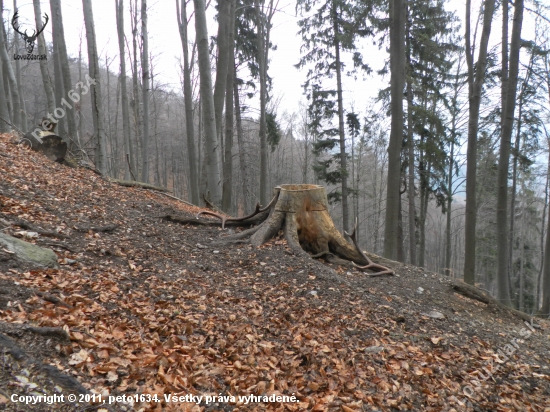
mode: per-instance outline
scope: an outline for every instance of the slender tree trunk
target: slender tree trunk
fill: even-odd
[[[176,0],[176,5],[179,31],[183,49],[184,93],[185,114],[186,124],[187,148],[187,154],[190,172],[189,182],[190,186],[189,190],[191,203],[199,205],[199,191],[198,174],[196,154],[193,109],[193,101],[189,61],[188,42],[188,26],[185,0],[181,0],[181,13],[180,11],[179,0]]]
[[[232,0],[218,0],[218,31],[216,40],[217,44],[216,77],[214,85],[214,100],[216,123],[216,130],[218,134],[218,138],[221,144],[222,150],[224,150],[223,146],[222,129],[223,131],[222,121],[228,68],[230,56],[229,32],[229,27],[231,23],[230,9]]]
[[[142,72],[142,91],[143,113],[143,131],[142,154],[142,167],[141,180],[147,183],[149,180],[149,93],[150,83],[149,60],[147,21],[147,0],[142,0],[141,5],[141,16],[142,28],[141,32],[142,38],[142,56],[141,60]]]
[[[20,124],[23,131],[28,131],[28,120],[26,111],[25,104],[23,97],[22,82],[22,76],[21,64],[20,60],[15,60],[15,73],[17,85],[17,89],[19,97],[19,104],[21,112],[21,117]],[[20,39],[18,35],[14,34],[13,37],[13,43],[15,47],[15,50],[19,50],[20,43]],[[18,9],[16,0],[14,0],[13,3],[14,10]],[[38,37],[43,37],[42,35]]]
[[[194,0],[195,12],[195,17],[196,39],[198,48],[200,80],[200,90],[204,124],[205,142],[205,160],[207,167],[208,174],[207,179],[207,185],[211,202],[219,206],[221,203],[221,191],[219,155],[220,148],[217,139],[214,102],[213,98],[209,46],[209,40],[207,31],[205,7],[204,0]]]
[[[340,47],[337,2],[333,0],[332,7],[333,29],[335,34],[334,39],[335,62],[336,66],[337,92],[338,117],[339,131],[340,158],[341,180],[342,211],[343,225],[343,230],[347,232],[349,231],[349,218],[348,195],[348,184],[347,159],[345,143],[345,134],[342,84],[341,73],[342,68],[340,58]]]
[[[107,174],[107,145],[103,122],[103,114],[100,73],[93,15],[91,0],[82,0],[87,42],[88,47],[89,75],[91,79],[90,90],[91,88],[92,115],[96,145],[96,166],[102,174]]]
[[[452,133],[453,139],[451,143],[449,159],[448,177],[448,191],[446,215],[446,239],[445,246],[446,244],[445,255],[445,274],[450,277],[451,273],[451,260],[452,256],[451,235],[452,211],[453,176],[454,150],[456,127],[456,117],[453,113],[452,126]]]
[[[236,0],[230,0],[229,15],[229,19],[227,31],[228,50],[227,69],[226,89],[225,96],[226,100],[225,133],[223,172],[222,205],[222,211],[230,212],[232,203],[232,194],[233,178],[232,174],[233,166],[233,159],[232,155],[233,143],[234,129],[233,92],[233,86],[235,74],[235,62],[234,53],[235,43],[234,38],[235,16]]]
[[[21,128],[21,112],[20,97],[17,83],[14,71],[7,53],[7,48],[5,30],[3,20],[3,9],[0,9],[0,57],[3,67],[3,75],[8,79],[10,95],[13,107],[13,113],[12,122],[17,128]]]
[[[235,106],[235,118],[237,134],[237,138],[239,149],[239,161],[241,173],[243,201],[243,206],[245,213],[251,207],[250,184],[248,165],[245,155],[243,130],[242,123],[240,101],[238,86],[237,82],[234,80],[233,86],[234,90],[233,90]]]
[[[53,113],[55,109],[55,99],[53,87],[49,72],[48,65],[46,60],[39,60],[39,64],[44,88],[47,102],[47,109],[49,113]],[[41,27],[43,23],[42,18],[42,14],[40,4],[40,0],[33,0],[34,11],[36,27]],[[44,37],[45,36],[41,35],[37,37],[38,49],[38,53],[42,55],[46,55],[47,51]]]
[[[124,152],[125,159],[123,161],[125,165],[125,180],[129,180],[135,176],[136,172],[135,160],[131,146],[130,121],[129,114],[129,107],[127,86],[126,65],[125,53],[124,34],[124,0],[116,0],[116,8],[117,28],[120,63],[120,75],[121,97],[123,128],[123,135],[125,151]]]
[[[256,17],[257,33],[257,45],[258,61],[260,80],[260,125],[259,129],[260,149],[260,203],[265,206],[268,201],[267,174],[268,163],[267,152],[267,138],[266,115],[266,105],[267,95],[265,50],[264,16],[261,9],[259,0],[254,0],[254,4]]]
[[[69,62],[65,39],[60,0],[50,0],[50,4],[52,16],[52,24],[54,32],[54,42],[58,43],[59,60],[63,85],[63,98],[67,99],[69,91],[75,87],[72,82],[70,72]],[[68,129],[69,147],[74,150],[74,143],[76,135],[76,123],[73,109],[66,109],[66,116]]]
[[[483,26],[478,58],[475,70],[474,69],[471,40],[470,18],[471,8],[471,0],[466,0],[466,58],[468,69],[469,99],[468,142],[467,151],[466,194],[465,229],[464,282],[474,285],[475,281],[476,241],[476,215],[477,211],[476,196],[477,152],[477,139],[479,123],[479,115],[481,100],[481,94],[484,81],[487,61],[487,51],[495,5],[495,0],[484,0],[484,7]]]
[[[406,261],[405,260],[404,237],[403,223],[402,212],[402,207],[401,194],[400,192],[399,201],[398,226],[397,247],[397,261],[402,262]]]
[[[391,130],[388,151],[388,160],[385,227],[384,236],[384,256],[389,259],[397,259],[397,244],[400,182],[400,154],[403,135],[403,91],[405,76],[405,0],[390,0],[390,58],[391,80]]]
[[[136,163],[136,171],[139,170],[140,161],[139,160],[139,149],[142,145],[141,120],[140,102],[138,72],[138,46],[137,42],[138,32],[138,11],[137,0],[132,3],[132,0],[130,0],[132,39],[132,48],[133,52],[132,71],[133,99],[133,106],[135,130],[135,147],[134,156]]]
[[[408,152],[408,177],[409,227],[409,245],[410,261],[411,265],[417,265],[416,252],[416,221],[415,198],[415,178],[414,167],[415,163],[414,154],[414,140],[412,115],[413,107],[413,99],[411,71],[411,54],[409,36],[409,23],[407,23],[406,46],[407,68],[407,130]]]
[[[510,149],[512,131],[514,119],[514,114],[516,103],[516,96],[519,68],[519,60],[523,14],[523,0],[516,0],[514,10],[514,18],[512,31],[510,61],[510,70],[503,115],[501,143],[499,162],[498,175],[497,218],[497,272],[498,298],[501,303],[511,306],[510,293],[510,286],[508,262],[508,215],[507,211],[508,201],[508,180]]]
[[[541,282],[544,271],[546,257],[544,251],[545,251],[544,247],[545,231],[541,229],[540,238],[540,251],[541,259],[539,273],[537,278],[536,287],[536,299],[535,310],[539,310],[540,306],[541,292]],[[549,203],[550,172],[550,149],[548,153],[547,168],[545,190],[545,194],[544,205],[542,213],[542,227],[545,227]],[[550,139],[547,138],[547,143],[550,148]],[[549,92],[550,95],[550,89]]]
[[[59,106],[64,95],[64,91],[60,58],[59,46],[58,42],[53,42],[54,75],[55,89],[54,87],[55,105],[54,109]],[[58,119],[56,130],[57,134],[61,136],[67,136],[66,123],[64,116],[60,119]],[[49,113],[53,115],[53,111]]]
[[[11,128],[5,121],[9,122],[11,120],[10,118],[9,111],[7,103],[7,99],[1,98],[0,99],[0,133],[5,133],[10,132]],[[5,85],[3,79],[3,71],[1,63],[0,66],[0,96],[6,96]]]

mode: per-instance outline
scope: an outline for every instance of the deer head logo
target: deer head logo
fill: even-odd
[[[32,35],[30,37],[27,33],[26,29],[23,33],[19,29],[18,16],[18,11],[16,10],[12,19],[12,26],[17,33],[20,34],[25,42],[25,47],[28,54],[32,53],[34,49],[34,43],[37,37],[42,33],[46,26],[49,20],[48,14],[44,13],[44,22],[42,26],[38,31],[34,30]]]

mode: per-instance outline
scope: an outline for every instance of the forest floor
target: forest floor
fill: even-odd
[[[358,271],[333,267],[338,273],[336,279],[322,262],[292,255],[281,236],[258,248],[246,244],[218,245],[212,242],[228,233],[220,228],[183,225],[161,219],[166,213],[192,217],[199,209],[150,190],[117,186],[87,169],[68,168],[14,143],[13,137],[0,135],[0,231],[56,251],[60,269],[34,269],[0,247],[0,398],[0,409],[12,411],[134,410],[162,411],[550,411],[550,323],[537,319],[535,328],[508,312],[453,293],[448,277],[394,262],[395,276],[369,277]],[[65,403],[27,405],[10,400],[13,394],[25,396],[63,394]],[[68,394],[100,394],[102,403],[68,402]],[[55,235],[42,235],[12,224],[22,221]]]

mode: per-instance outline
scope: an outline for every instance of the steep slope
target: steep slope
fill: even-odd
[[[247,245],[217,245],[211,242],[226,233],[218,228],[177,225],[158,217],[173,213],[191,216],[199,210],[157,192],[118,186],[85,169],[70,169],[13,143],[9,135],[0,136],[0,226],[2,231],[57,252],[60,269],[35,269],[0,248],[0,345],[8,349],[0,380],[0,401],[7,410],[82,410],[86,403],[24,405],[10,401],[12,394],[77,394],[79,390],[101,396],[106,410],[243,411],[375,411],[409,410],[414,411],[550,411],[549,323],[537,320],[537,329],[509,313],[453,293],[447,278],[393,262],[395,277],[368,278],[359,272],[336,269],[340,275],[336,277],[319,262],[292,255],[280,237],[258,249]],[[65,375],[56,378],[45,365],[53,365]],[[109,396],[121,396],[117,402],[109,403]],[[10,346],[20,350],[18,360]]]

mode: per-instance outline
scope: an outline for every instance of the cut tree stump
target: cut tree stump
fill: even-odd
[[[328,210],[328,202],[325,187],[309,184],[285,184],[274,188],[275,196],[268,206],[262,210],[258,204],[254,214],[241,218],[229,218],[213,212],[205,211],[198,213],[197,218],[202,214],[206,214],[221,218],[223,228],[227,222],[235,225],[239,223],[244,226],[257,215],[269,210],[269,214],[261,224],[244,232],[225,237],[224,241],[230,243],[248,237],[251,244],[255,246],[259,246],[268,241],[283,229],[289,248],[296,254],[316,258],[323,257],[327,262],[342,265],[352,265],[361,270],[369,269],[375,272],[369,276],[393,275],[393,270],[375,263],[358,247],[355,228],[351,234],[347,234],[354,243],[350,244],[336,228]]]

